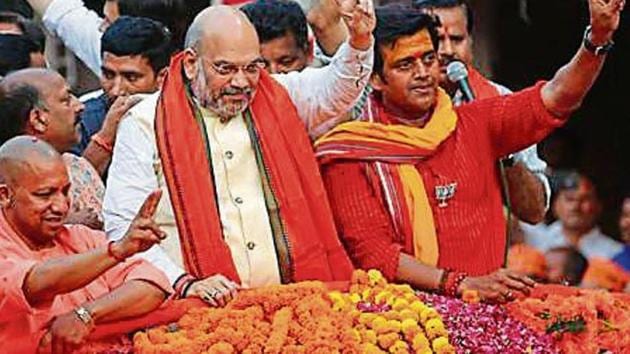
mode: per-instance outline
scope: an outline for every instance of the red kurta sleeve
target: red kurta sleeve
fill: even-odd
[[[357,163],[336,163],[323,167],[323,179],[328,191],[331,206],[336,224],[343,243],[356,266],[363,269],[379,269],[387,279],[393,280],[397,273],[399,258],[402,246],[393,241],[394,230],[387,212],[373,191],[361,164]]]
[[[496,158],[500,158],[539,142],[555,129],[565,123],[568,117],[559,117],[548,111],[542,102],[541,90],[545,82],[539,82],[534,86],[510,95],[501,96],[480,100],[468,105],[462,106],[459,110],[460,116],[466,119],[473,119],[487,124],[493,152]]]

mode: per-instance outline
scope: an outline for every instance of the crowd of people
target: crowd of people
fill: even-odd
[[[211,306],[225,306],[241,289],[311,280],[348,281],[354,268],[378,269],[391,281],[406,282],[415,288],[455,296],[474,290],[483,301],[504,303],[529,292],[541,281],[630,292],[630,195],[623,202],[619,224],[623,240],[617,242],[596,227],[601,208],[594,183],[578,172],[550,171],[537,152],[537,143],[565,123],[579,107],[602,69],[626,2],[622,0],[589,0],[590,24],[574,57],[550,79],[516,93],[484,77],[473,65],[473,8],[464,0],[418,0],[375,7],[371,0],[323,0],[303,6],[291,0],[257,0],[240,7],[212,5],[191,17],[183,1],[105,0],[102,18],[78,0],[28,0],[48,32],[60,38],[100,79],[101,89],[76,98],[61,74],[46,68],[44,30],[16,13],[0,13],[0,279],[0,339],[17,352],[51,351],[65,354],[85,341],[96,325],[149,313],[172,299],[199,298]],[[458,61],[465,68],[474,98],[448,76],[449,66]],[[544,220],[548,212],[556,221]]]

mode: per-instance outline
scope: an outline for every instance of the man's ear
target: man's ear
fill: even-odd
[[[49,115],[45,113],[42,109],[35,107],[29,112],[29,117],[26,128],[27,132],[37,136],[45,133],[48,127],[49,123]]]
[[[314,59],[315,55],[315,45],[314,47],[315,39],[313,38],[309,38],[307,45],[306,52],[305,52],[307,56],[307,65],[311,65]]]
[[[385,83],[383,79],[379,73],[373,72],[370,77],[370,84],[374,90],[378,91],[382,91],[385,85]]]
[[[164,80],[168,71],[168,66],[166,67],[161,69],[158,73],[156,77],[156,81],[157,85],[158,88],[162,87]]]
[[[195,79],[198,71],[198,63],[199,57],[196,51],[191,48],[184,49],[183,65],[185,74],[188,80],[192,80]]]
[[[4,209],[9,207],[12,203],[11,193],[7,185],[5,184],[0,184],[0,206]]]

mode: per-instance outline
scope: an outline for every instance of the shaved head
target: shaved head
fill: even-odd
[[[70,183],[67,170],[60,154],[52,146],[40,139],[32,136],[18,136],[8,141],[0,147],[0,202],[4,216],[13,230],[25,240],[29,247],[36,249],[42,246],[50,245],[53,240],[63,228],[64,222],[70,207],[70,200],[69,195]]]
[[[42,140],[32,136],[18,136],[8,141],[0,147],[0,183],[5,184],[12,185],[28,172],[32,171],[32,167],[41,164],[64,164],[60,154],[50,145]]]
[[[84,106],[72,93],[65,79],[57,72],[46,69],[33,69],[19,70],[6,76],[0,83],[0,143],[18,135],[26,134],[38,137],[53,145],[58,151],[63,152],[70,150],[80,139],[79,123]]]
[[[210,39],[221,42],[226,41],[240,42],[244,40],[250,41],[253,40],[258,44],[258,39],[256,29],[244,13],[229,6],[221,5],[208,7],[198,14],[191,25],[186,36],[185,46],[188,48],[199,48],[205,41]],[[245,43],[238,43],[240,45]]]
[[[13,72],[3,78],[3,79],[0,83],[0,92],[9,92],[19,87],[28,86],[35,88],[40,95],[40,99],[48,94],[52,82],[65,82],[62,76],[58,73],[50,69],[30,68]]]

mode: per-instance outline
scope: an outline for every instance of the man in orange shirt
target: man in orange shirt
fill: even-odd
[[[157,308],[172,291],[165,275],[145,261],[130,258],[137,253],[145,251],[165,237],[153,221],[152,216],[161,194],[157,191],[148,197],[125,236],[120,241],[107,243],[105,235],[82,226],[63,226],[70,205],[69,192],[70,183],[63,160],[52,146],[35,137],[20,136],[10,140],[0,147],[0,318],[0,340],[7,351],[14,353],[34,353],[38,349],[55,353],[68,353],[85,342],[92,330],[101,323],[142,315]]]

